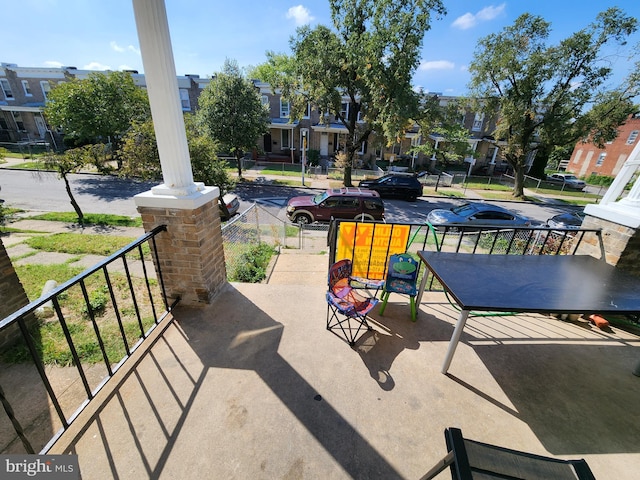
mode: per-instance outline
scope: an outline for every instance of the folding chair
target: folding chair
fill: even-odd
[[[383,288],[385,280],[384,279],[376,280],[363,277],[355,276],[350,276],[350,284],[355,288],[361,288],[369,290],[374,290],[374,298],[377,297],[379,290]]]
[[[417,294],[417,279],[419,268],[419,263],[410,254],[396,254],[390,256],[388,270],[381,297],[382,303],[379,314],[383,316],[390,293],[396,293],[408,295],[410,299],[412,321],[416,322],[417,311],[415,302],[415,298]]]
[[[475,478],[487,479],[558,480],[596,480],[585,460],[564,460],[532,454],[478,442],[464,438],[460,429],[454,428],[447,428],[444,433],[448,451],[447,455],[425,475],[420,480],[431,480],[449,466],[453,480],[471,480]]]
[[[330,267],[328,277],[328,290],[326,294],[327,305],[327,329],[338,336],[341,336],[336,332],[341,332],[349,345],[353,347],[361,329],[372,330],[366,320],[366,316],[376,305],[379,301],[374,297],[365,297],[358,293],[350,284],[352,268],[352,262],[348,258],[335,263]]]

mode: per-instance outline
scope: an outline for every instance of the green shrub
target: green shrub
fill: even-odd
[[[594,185],[603,186],[607,187],[611,185],[614,179],[614,177],[602,175],[592,174],[587,178],[585,180],[587,184]]]
[[[232,281],[247,283],[258,283],[266,278],[266,269],[272,256],[276,253],[275,249],[269,245],[262,243],[261,244],[250,246],[247,251],[241,254],[238,260],[228,273],[229,280]]]

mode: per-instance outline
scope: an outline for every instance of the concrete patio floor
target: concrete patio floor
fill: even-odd
[[[446,427],[460,427],[467,438],[560,458],[585,458],[597,479],[636,479],[640,470],[640,379],[631,373],[640,356],[640,338],[615,328],[606,333],[584,322],[570,323],[540,315],[469,318],[448,375],[439,373],[457,315],[442,293],[426,293],[416,323],[411,323],[408,301],[393,295],[383,318],[374,309],[374,331],[365,334],[353,349],[325,329],[324,280],[313,274],[293,286],[281,280],[268,284],[229,284],[212,305],[202,309],[177,308],[173,320],[129,372],[119,371],[113,389],[101,391],[92,409],[86,410],[50,453],[77,452],[83,479],[197,478],[252,479],[368,479],[419,478],[446,453],[443,432]],[[292,256],[280,264],[296,261],[307,271],[326,270],[327,256]],[[451,478],[446,470],[438,478]]]

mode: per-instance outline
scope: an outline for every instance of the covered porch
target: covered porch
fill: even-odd
[[[228,284],[212,304],[204,308],[176,308],[164,331],[158,330],[153,347],[135,361],[131,370],[121,372],[111,388],[101,391],[94,411],[86,410],[49,453],[78,453],[82,478],[418,478],[446,453],[443,428],[460,427],[467,438],[560,458],[586,458],[596,478],[634,478],[640,467],[640,415],[636,407],[640,384],[632,372],[638,358],[639,337],[616,328],[604,332],[584,321],[568,322],[541,315],[524,314],[513,317],[470,318],[448,375],[439,372],[458,313],[439,292],[425,294],[416,324],[410,321],[409,306],[403,297],[392,297],[383,317],[373,310],[374,330],[360,339],[354,349],[324,328],[326,255],[290,255],[279,262],[269,284]],[[293,265],[304,265],[304,274],[296,276]]]

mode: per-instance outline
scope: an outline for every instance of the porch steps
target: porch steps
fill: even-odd
[[[304,250],[296,250],[282,249],[280,253],[272,263],[270,272],[266,283],[273,285],[289,285],[324,286],[327,282],[326,278],[328,269],[328,254],[324,253],[310,253]]]

